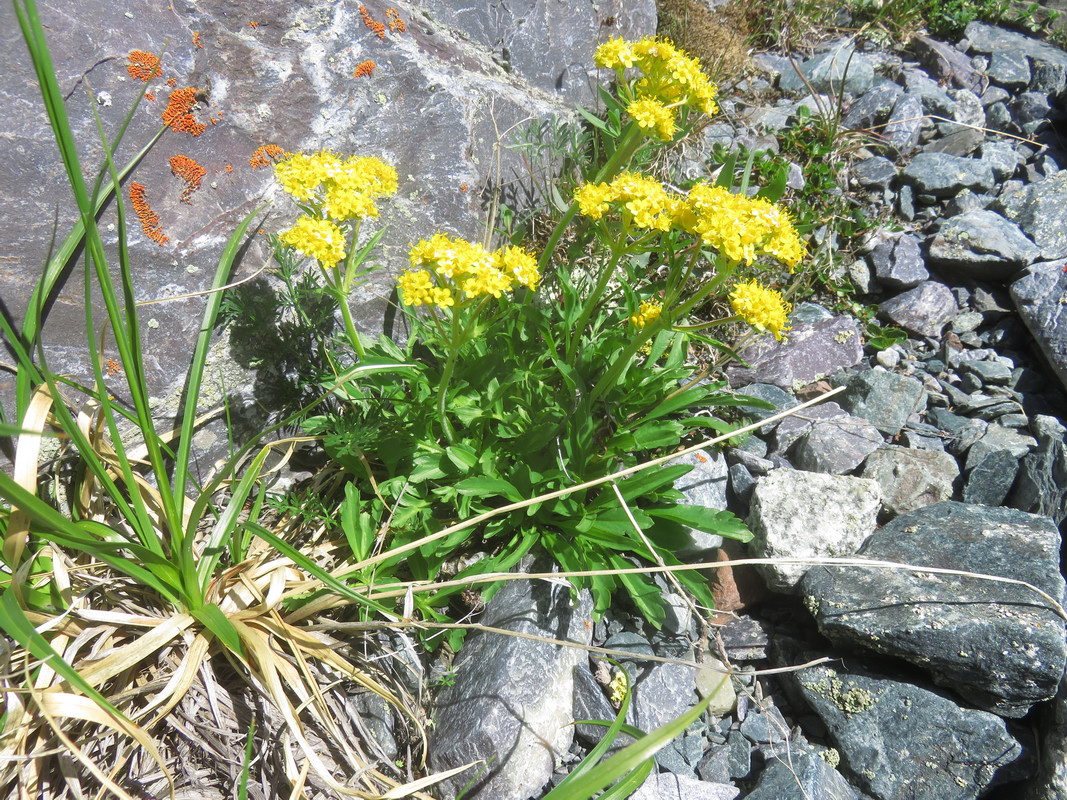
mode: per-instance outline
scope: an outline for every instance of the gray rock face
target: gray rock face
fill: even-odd
[[[871,88],[850,105],[842,120],[842,124],[849,129],[870,128],[876,124],[884,122],[904,93],[899,87],[891,83],[885,83]]]
[[[755,787],[746,796],[746,800],[856,800],[857,795],[839,772],[810,747],[791,746],[788,755],[775,759],[761,772]]]
[[[723,510],[727,507],[728,466],[724,454],[700,451],[673,460],[670,464],[693,464],[693,470],[675,482],[675,488],[683,493],[688,504]],[[693,555],[704,554],[722,545],[722,537],[694,529],[690,529],[692,546],[681,551],[681,555]]]
[[[980,158],[988,163],[993,171],[995,179],[999,181],[1012,177],[1019,164],[1019,158],[1013,146],[1006,142],[993,140],[982,144],[979,152]]]
[[[930,240],[930,262],[951,273],[978,280],[1007,280],[1016,276],[1022,269],[1038,258],[1039,250],[1018,226],[999,214],[986,210],[972,210],[949,219]]]
[[[1034,259],[1055,260],[1067,257],[1067,170],[1062,170],[1000,198],[999,204],[1005,216],[1016,223],[1037,246],[1040,254]]]
[[[843,89],[846,95],[857,96],[871,88],[874,78],[874,69],[871,60],[863,55],[855,52],[853,46],[846,44],[838,44],[826,52],[805,61],[799,65],[800,71],[817,92],[835,95]],[[783,72],[779,81],[779,86],[784,92],[805,93],[809,90],[803,80],[797,75],[795,70],[790,69]]]
[[[822,664],[796,673],[792,678],[806,700],[826,724],[852,776],[861,789],[879,800],[971,800],[984,794],[989,787],[1005,780],[1006,768],[1022,756],[1022,746],[1008,734],[1004,720],[987,712],[962,708],[942,694],[864,667],[852,660],[843,660],[841,667]]]
[[[894,107],[884,130],[884,134],[892,146],[901,154],[908,154],[917,146],[924,120],[921,100],[917,96],[907,95],[900,99]]]
[[[836,402],[828,401],[782,419],[775,427],[771,439],[775,452],[781,455],[786,455],[796,442],[811,430],[816,422],[824,420],[841,420],[849,416]]]
[[[852,172],[862,187],[872,189],[887,190],[898,173],[895,164],[888,159],[881,156],[874,156],[856,164]]]
[[[1028,57],[1032,71],[1030,88],[1048,93],[1063,91],[1062,82],[1047,78],[1039,85],[1038,81],[1045,75],[1062,77],[1067,69],[1067,53],[1060,49],[1040,40],[980,22],[971,22],[966,26],[965,35],[970,43],[972,52],[991,54],[1001,54],[1001,58],[1010,57],[1018,60],[1022,57]]]
[[[911,234],[901,234],[878,244],[870,253],[870,261],[879,282],[888,287],[908,289],[916,286],[929,278],[920,249],[919,240]]]
[[[922,412],[926,406],[927,394],[921,382],[915,378],[880,369],[861,371],[850,379],[844,391],[837,398],[843,408],[855,415],[865,419],[887,435],[896,435],[904,426],[911,415]]]
[[[1032,513],[1049,516],[1059,525],[1067,516],[1067,429],[1054,417],[1039,415],[1032,421],[1032,427],[1037,438],[1037,448],[1022,459],[1010,503],[1012,507]]]
[[[1021,318],[1063,384],[1067,385],[1067,287],[1067,274],[1062,271],[1062,261],[1031,266],[1024,275],[1011,285],[1011,294]]]
[[[881,502],[881,489],[875,482],[863,479],[782,469],[778,469],[759,479],[753,493],[748,523],[754,534],[750,547],[755,556],[770,558],[812,558],[849,556],[856,552],[874,529]],[[783,563],[759,566],[769,586],[777,591],[792,592],[811,565]]]
[[[281,199],[269,169],[252,170],[248,161],[258,146],[272,142],[289,151],[324,148],[381,158],[398,168],[399,194],[382,203],[384,269],[352,296],[353,309],[361,329],[378,332],[395,274],[404,263],[408,245],[441,229],[479,239],[485,212],[479,188],[498,181],[494,161],[496,134],[524,118],[570,115],[576,102],[591,102],[598,82],[592,54],[609,30],[631,38],[655,31],[656,12],[653,0],[569,3],[563,15],[554,0],[470,3],[445,0],[398,6],[407,31],[386,31],[382,40],[364,25],[356,3],[228,0],[180,0],[172,4],[138,6],[90,2],[79,7],[97,30],[91,34],[63,1],[38,4],[85,167],[95,169],[102,157],[84,86],[91,83],[105,129],[112,135],[142,86],[126,72],[127,56],[133,48],[163,54],[163,75],[149,86],[157,99],[141,101],[115,161],[122,166],[156,133],[169,97],[168,78],[203,91],[198,121],[219,120],[198,137],[168,131],[133,171],[170,242],[158,247],[133,224],[130,237],[139,300],[197,292],[207,287],[225,242],[240,219],[266,199]],[[0,137],[17,155],[0,174],[7,223],[0,232],[0,295],[18,319],[51,241],[56,207],[60,241],[74,219],[70,195],[11,4],[0,7],[0,70],[7,78],[0,92],[9,111],[0,124]],[[147,378],[155,396],[172,394],[180,384],[200,322],[202,298],[157,304],[143,311]],[[45,336],[53,370],[91,384],[85,346],[81,281],[74,280],[51,310]],[[181,203],[183,184],[172,176],[167,160],[178,153],[198,160],[207,171],[202,188]],[[254,238],[240,279],[269,260],[264,238]],[[299,212],[285,199],[265,228],[280,231]],[[502,148],[501,179],[526,172],[515,152]],[[384,21],[389,3],[365,0],[371,18]],[[378,64],[372,77],[353,78],[354,68],[365,59]],[[105,246],[114,250],[113,212],[104,212]],[[229,386],[252,383],[246,372],[227,381]]]
[[[1067,800],[1067,677],[1065,677],[1055,700],[1049,712],[1051,719],[1047,734],[1044,738],[1041,766],[1039,773],[1032,782],[1027,795],[1027,800]]]
[[[879,306],[881,313],[893,322],[910,331],[932,338],[939,338],[945,325],[955,317],[958,311],[955,298],[950,289],[942,283],[935,281],[926,281],[912,289],[883,302]]]
[[[988,164],[978,159],[965,158],[944,153],[922,152],[915,156],[901,174],[901,179],[912,185],[918,193],[940,198],[951,197],[964,189],[969,189],[977,193],[990,191],[995,185],[992,171]]]
[[[1006,450],[1000,450],[985,455],[969,470],[963,486],[962,496],[963,502],[990,506],[998,506],[1002,504],[1011,490],[1019,467],[1019,460]],[[967,453],[970,461],[970,452]]]
[[[1004,716],[1023,717],[1033,704],[1053,697],[1065,665],[1064,622],[1038,594],[1020,586],[964,577],[899,570],[815,567],[809,571],[799,587],[809,598],[821,631],[829,638],[908,660],[930,672],[938,683],[951,687],[976,705]],[[1060,535],[1050,519],[1009,509],[943,502],[899,516],[871,536],[859,555],[866,558],[994,575],[1030,583],[1056,598],[1063,597],[1064,581],[1059,572]]]
[[[727,376],[732,386],[736,387],[758,382],[773,384],[791,390],[822,378],[841,367],[850,367],[860,362],[863,352],[859,326],[856,320],[846,316],[838,316],[821,322],[795,325],[784,341],[780,342],[769,336],[759,338],[753,344],[741,349],[740,355],[751,367],[727,367]]]
[[[491,766],[464,797],[521,800],[536,796],[552,774],[555,758],[568,750],[573,736],[572,707],[574,668],[588,659],[583,651],[532,640],[478,632],[468,639],[457,662],[456,683],[444,689],[435,701],[435,724],[430,737],[431,767],[443,771],[485,758]],[[483,619],[484,625],[586,644],[590,643],[592,600],[584,592],[579,605],[572,608],[568,589],[541,582],[513,581],[506,584],[487,605]],[[447,795],[452,796],[472,778],[464,772],[441,785]]]
[[[850,472],[860,465],[868,456],[883,444],[883,439],[877,428],[862,418],[846,416],[840,419],[827,420],[814,423],[809,431],[800,438],[793,448],[793,462],[800,470],[838,475]]]
[[[952,499],[954,481],[959,477],[959,467],[954,457],[942,451],[932,450],[918,450],[891,445],[887,445],[871,454],[864,464],[860,477],[876,481],[882,488],[884,509],[894,516],[945,500]]]
[[[729,784],[710,783],[690,777],[676,775],[669,773],[652,773],[634,793],[630,795],[631,800],[733,800],[739,796],[741,790]]]

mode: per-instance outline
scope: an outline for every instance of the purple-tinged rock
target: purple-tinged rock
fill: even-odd
[[[849,380],[844,391],[837,399],[842,407],[850,413],[865,419],[885,434],[890,436],[898,434],[911,415],[925,410],[927,399],[926,390],[918,379],[879,368],[859,372]]]
[[[926,281],[914,288],[881,303],[879,308],[883,316],[909,331],[935,339],[940,337],[945,325],[955,317],[958,311],[955,298],[950,289],[942,283],[934,281]]]
[[[955,458],[945,452],[936,450],[919,450],[891,445],[887,445],[873,453],[867,459],[859,476],[877,481],[883,490],[885,510],[894,516],[945,500],[952,499],[954,481],[959,477],[959,467]]]
[[[877,280],[887,287],[907,289],[915,287],[929,278],[920,248],[919,241],[914,235],[903,233],[879,244],[871,251],[870,260]]]
[[[741,349],[740,356],[751,366],[747,367],[727,367],[727,376],[732,386],[739,387],[758,382],[774,384],[791,391],[826,376],[838,368],[855,366],[862,359],[863,351],[859,324],[855,319],[845,316],[838,316],[827,320],[809,324],[797,324],[780,343],[768,335],[760,337],[753,343]]]

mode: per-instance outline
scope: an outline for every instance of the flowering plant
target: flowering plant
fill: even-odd
[[[744,539],[750,533],[730,513],[686,504],[673,484],[692,467],[675,465],[528,506],[525,514],[495,515],[470,532],[433,533],[501,506],[606,476],[674,448],[702,427],[726,433],[731,427],[708,412],[716,407],[759,401],[732,395],[723,383],[706,381],[689,360],[690,344],[700,342],[731,352],[703,330],[739,321],[780,338],[786,333],[789,307],[782,295],[754,278],[762,263],[772,259],[791,271],[806,255],[799,233],[770,190],[749,197],[746,184],[732,192],[733,165],[716,184],[700,180],[683,191],[636,167],[688,128],[693,114],[716,112],[715,89],[694,60],[663,40],[610,40],[597,51],[596,62],[615,71],[617,92],[607,97],[606,120],[587,115],[604,161],[585,165],[539,254],[521,246],[522,230],[498,248],[439,232],[413,245],[396,294],[411,326],[402,344],[384,337],[364,355],[419,365],[416,372],[375,372],[343,387],[343,404],[306,422],[335,461],[355,476],[356,489],[346,492],[339,517],[355,561],[351,574],[380,586],[392,576],[431,582],[444,570],[458,578],[444,587],[412,596],[424,618],[443,619],[462,588],[460,579],[508,569],[530,550],[544,551],[567,571],[607,570],[573,581],[593,591],[596,613],[604,612],[620,588],[655,626],[664,619],[660,592],[647,575],[609,574],[639,563],[677,564],[693,529]],[[324,196],[302,228],[300,222],[280,239],[328,265],[343,260],[341,236],[325,233],[333,207],[329,170],[292,161],[278,165],[278,176],[293,195],[311,203],[308,184]],[[703,577],[684,571],[676,579],[704,606],[713,602]],[[694,318],[711,301],[734,314]],[[372,555],[385,539],[395,555]],[[373,186],[396,188],[384,179]]]

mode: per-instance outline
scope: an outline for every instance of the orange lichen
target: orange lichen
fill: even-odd
[[[249,23],[249,27],[255,29],[259,27],[261,23],[260,23],[256,21],[250,21]]]
[[[147,82],[162,75],[160,58],[149,52],[138,50],[132,50],[128,56],[129,63],[127,66],[127,70],[131,77],[144,82]]]
[[[396,33],[402,33],[406,31],[406,25],[399,15],[399,12],[394,8],[388,8],[386,14],[389,30]]]
[[[201,33],[197,31],[192,33],[192,42],[196,49],[198,50],[203,48],[201,37]]]
[[[229,164],[228,164],[224,167],[226,173],[232,173],[234,170],[233,166]]]
[[[275,144],[267,144],[256,149],[249,160],[250,166],[254,169],[271,166],[277,161],[281,159],[285,154],[282,148]]]
[[[358,9],[365,25],[371,31],[380,39],[385,39],[385,31],[386,27],[384,24],[373,19],[367,9],[364,5],[359,5]]]
[[[162,247],[169,239],[163,232],[159,223],[159,217],[151,208],[145,198],[145,187],[141,184],[134,182],[130,184],[129,195],[133,209],[141,223],[142,229],[146,236]]]
[[[106,360],[105,371],[108,376],[114,376],[122,371],[121,364],[112,358]]]
[[[206,174],[206,169],[193,159],[182,154],[169,158],[169,164],[173,175],[183,180],[185,185],[180,198],[182,202],[189,203],[191,194],[199,189],[203,178]]]
[[[156,96],[154,92],[147,92],[144,94],[144,98],[149,101],[156,101]]]
[[[177,83],[177,78],[175,77],[170,77],[166,82],[167,86],[173,88]]]
[[[195,119],[191,113],[196,103],[196,87],[188,87],[173,91],[170,96],[167,108],[162,115],[162,119],[165,124],[175,130],[198,136],[204,132],[206,126]]]
[[[368,77],[372,76],[376,65],[373,60],[366,60],[357,65],[353,74],[354,78]]]

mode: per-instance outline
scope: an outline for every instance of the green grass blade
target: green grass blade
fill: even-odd
[[[177,519],[181,521],[188,479],[189,460],[197,409],[211,337],[223,298],[221,287],[226,284],[246,233],[254,218],[261,211],[262,207],[254,210],[243,219],[228,241],[219,260],[215,275],[210,288],[185,386],[185,404],[182,411],[181,430],[177,451],[173,482]]]
[[[217,605],[208,603],[196,608],[190,609],[190,613],[229,650],[240,657],[243,661],[247,661],[244,647],[237,629]]]

